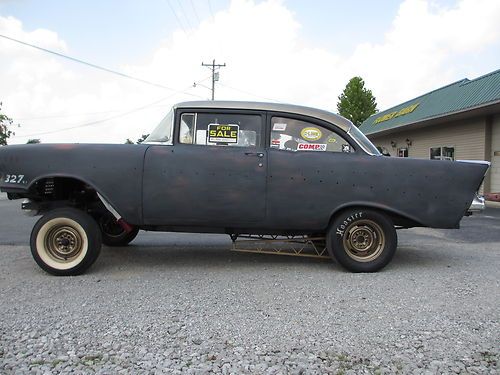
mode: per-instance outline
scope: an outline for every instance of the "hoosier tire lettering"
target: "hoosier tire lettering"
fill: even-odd
[[[336,229],[336,234],[339,236],[343,236],[348,225],[349,224],[354,220],[362,217],[363,216],[363,212],[356,212],[345,219]]]

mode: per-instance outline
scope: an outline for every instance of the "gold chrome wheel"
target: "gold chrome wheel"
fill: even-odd
[[[359,262],[369,262],[378,258],[383,251],[385,246],[385,235],[380,225],[371,220],[366,219],[364,220],[357,220],[346,228],[343,240],[344,249],[349,257]]]
[[[67,262],[74,259],[82,252],[84,241],[81,234],[74,228],[70,226],[64,225],[62,226],[57,226],[53,228],[47,233],[45,241],[45,246],[48,253],[57,261]]]

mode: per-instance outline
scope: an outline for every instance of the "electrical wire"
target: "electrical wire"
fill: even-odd
[[[190,0],[190,3],[193,10],[193,12],[197,20],[198,24],[200,23],[200,19],[196,10],[195,6],[193,2],[193,0]]]
[[[188,34],[185,28],[181,22],[180,19],[174,9],[170,1],[171,0],[166,0],[169,6],[177,21],[177,22],[183,31],[186,36],[188,35]]]
[[[179,0],[177,0],[177,2],[179,5],[179,7],[183,16],[186,21],[186,25],[187,24],[189,29],[191,29],[193,28],[190,21],[189,17],[188,17],[186,12],[183,6],[181,1]]]
[[[78,63],[103,71],[125,78],[137,81],[146,84],[175,92],[179,92],[183,93],[187,95],[194,95],[189,93],[182,91],[160,84],[156,83],[132,76],[119,72],[76,58],[54,51],[32,44],[4,35],[0,34],[0,37],[35,49],[37,49],[47,53],[55,55],[62,58],[70,60],[74,62]]]
[[[214,15],[212,7],[211,2],[210,0],[207,0],[209,8],[210,13],[212,18],[212,21],[214,21]]]
[[[275,99],[266,97],[244,90],[243,90],[223,84],[219,82],[219,86],[222,86],[230,89],[236,91],[253,96],[254,97],[270,101],[278,103],[284,103],[280,101]]]
[[[105,122],[115,119],[119,118],[124,117],[133,113],[138,112],[151,107],[155,106],[160,103],[176,95],[177,93],[172,94],[163,98],[151,103],[133,109],[120,114],[108,117],[103,119],[87,122],[82,124],[76,125],[69,127],[52,130],[43,132],[28,134],[16,135],[12,138],[29,137],[57,133],[59,132],[96,125]],[[207,77],[202,80],[194,83],[199,84],[211,77]],[[193,87],[191,86],[185,89],[187,90]],[[196,95],[201,98],[203,97]]]

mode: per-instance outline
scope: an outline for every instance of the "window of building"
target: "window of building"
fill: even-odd
[[[271,121],[271,132],[270,147],[281,150],[296,151],[343,152],[353,152],[353,149],[345,138],[333,131],[309,122],[283,117],[273,117]]]
[[[398,149],[398,157],[408,157],[408,148],[404,147]]]
[[[221,146],[244,147],[260,147],[262,134],[262,117],[258,115],[230,114],[218,113],[183,113],[181,116],[179,136],[179,142],[185,144],[210,145]]]
[[[433,160],[448,160],[452,161],[455,160],[454,153],[454,147],[442,146],[440,147],[434,147],[430,148],[430,159]]]

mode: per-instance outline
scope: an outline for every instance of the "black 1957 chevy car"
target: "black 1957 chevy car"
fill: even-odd
[[[227,233],[234,236],[241,234],[326,235],[328,251],[343,267],[355,272],[372,272],[382,268],[393,258],[397,245],[396,228],[422,227],[457,228],[463,216],[485,205],[476,194],[489,166],[488,162],[438,161],[383,157],[362,133],[346,119],[325,111],[297,106],[265,103],[208,101],[182,103],[175,106],[142,145],[51,144],[0,147],[0,188],[12,199],[24,198],[23,209],[42,216],[31,232],[31,249],[34,258],[41,268],[55,275],[70,275],[82,273],[97,259],[102,244],[121,247],[133,240],[139,230]]]

